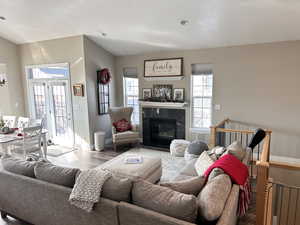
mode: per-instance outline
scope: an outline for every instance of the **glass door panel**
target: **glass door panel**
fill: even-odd
[[[67,85],[67,81],[63,81],[59,82],[51,82],[49,86],[50,86],[51,101],[52,99],[51,106],[52,110],[51,111],[51,115],[53,119],[53,138],[55,143],[58,143],[62,145],[70,145],[71,138],[72,134],[70,112],[70,103],[68,100]]]

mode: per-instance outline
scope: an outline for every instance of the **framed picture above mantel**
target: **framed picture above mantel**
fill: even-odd
[[[150,78],[171,77],[183,77],[183,58],[169,58],[165,59],[159,59],[145,60],[144,63],[144,77],[146,78]]]

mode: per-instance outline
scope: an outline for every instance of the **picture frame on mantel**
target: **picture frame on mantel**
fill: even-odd
[[[169,77],[170,78],[179,77],[183,77],[183,57],[179,57],[181,58],[174,58],[158,59],[144,60],[144,78],[160,78],[165,77],[165,78]]]

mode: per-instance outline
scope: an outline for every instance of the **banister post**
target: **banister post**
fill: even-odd
[[[257,168],[257,175],[256,194],[256,225],[265,225],[266,217],[265,218],[266,213],[267,203],[267,188],[268,184],[269,168],[269,163],[265,162],[257,162],[256,166]]]
[[[210,134],[209,147],[212,148],[216,146],[216,131],[217,127],[215,126],[211,126],[210,129],[211,130]]]

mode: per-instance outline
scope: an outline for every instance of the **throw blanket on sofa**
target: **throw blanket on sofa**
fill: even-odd
[[[100,197],[101,193],[102,187],[106,180],[110,178],[112,176],[109,172],[104,170],[102,168],[98,169],[92,169],[84,171],[81,172],[77,179],[70,196],[69,201],[71,204],[88,212],[91,212],[95,203],[99,202]]]
[[[215,168],[221,168],[225,173],[229,175],[234,183],[239,185],[240,187],[239,201],[238,208],[238,215],[241,216],[245,215],[246,211],[248,208],[250,201],[251,190],[250,185],[249,178],[249,174],[247,166],[245,165],[239,160],[234,156],[230,154],[226,154],[226,155],[222,157],[218,160],[213,163],[206,171],[205,173],[205,177],[208,177],[211,171]]]

